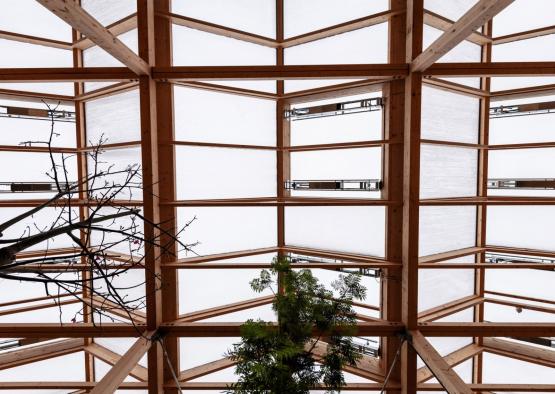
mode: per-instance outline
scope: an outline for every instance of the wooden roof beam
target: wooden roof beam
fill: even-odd
[[[65,21],[111,55],[129,68],[130,70],[139,75],[150,75],[150,68],[148,64],[124,44],[105,27],[82,8],[77,2],[60,0],[37,0],[39,3]]]
[[[445,32],[415,59],[413,61],[411,65],[411,70],[415,72],[422,72],[429,67],[466,38],[477,29],[483,25],[501,11],[511,4],[515,0],[481,0],[469,10]]]
[[[423,335],[433,337],[529,337],[533,337],[552,336],[555,331],[555,323],[532,322],[530,323],[502,323],[480,322],[460,322],[454,323],[435,322],[431,323],[419,323],[418,329]]]
[[[475,344],[470,344],[447,355],[442,357],[451,369],[452,368],[470,359],[476,355],[481,353],[483,349],[479,346]],[[417,374],[418,383],[423,383],[430,379],[434,377],[433,372],[427,367],[425,366],[418,369]]]
[[[502,356],[518,359],[518,360],[548,367],[555,368],[555,353],[553,350],[546,348],[542,348],[514,342],[497,338],[484,338],[483,341],[484,351]]]
[[[92,343],[82,349],[87,353],[113,366],[119,362],[122,357],[121,355],[110,350],[96,343]],[[129,375],[141,381],[147,381],[148,375],[147,368],[146,368],[138,364],[134,367],[133,367],[129,373]]]
[[[410,341],[412,346],[440,383],[449,394],[470,394],[473,392],[454,371],[444,358],[440,355],[420,332],[416,331],[410,331],[411,338]]]
[[[82,338],[75,338],[60,341],[43,343],[34,346],[21,349],[16,349],[0,354],[0,370],[17,367],[18,366],[36,362],[77,352],[83,350],[84,342]]]
[[[91,393],[92,394],[113,393],[122,384],[124,380],[137,365],[138,361],[143,357],[151,346],[154,332],[150,331],[138,339],[131,347],[116,363],[113,367],[95,386]]]

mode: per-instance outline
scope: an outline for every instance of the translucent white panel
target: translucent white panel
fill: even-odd
[[[555,322],[555,314],[536,311],[524,308],[517,309],[516,307],[491,303],[485,303],[484,318],[486,321],[497,322],[511,322],[518,323],[541,322],[549,323],[551,322]]]
[[[419,255],[422,256],[433,254],[475,246],[476,233],[476,208],[472,206],[421,206],[420,211],[419,234]]]
[[[382,148],[371,148],[347,149],[314,151],[292,152],[290,156],[291,158],[291,180],[322,180],[345,179],[381,179],[381,164]],[[292,191],[290,195],[297,196],[314,196],[357,197],[363,198],[367,197],[380,198],[380,192],[346,191]]]
[[[129,237],[117,232],[123,229],[127,234],[132,233],[131,227],[135,226],[136,232],[142,234],[143,230],[143,222],[139,220],[131,221],[131,215],[120,217],[114,220],[108,220],[100,222],[97,227],[106,229],[107,231],[96,230],[92,232],[91,241],[92,245],[101,245],[110,246],[110,250],[129,255],[131,254],[131,248],[133,248],[133,256],[140,256],[142,253]],[[131,269],[119,278],[114,280],[120,285],[124,282],[133,283],[133,286],[144,281],[144,271],[137,269]],[[106,207],[106,206],[94,212],[96,218],[100,218],[104,216],[112,215],[118,211],[114,208]],[[144,293],[143,287],[136,289],[129,289],[130,292]],[[95,285],[102,286],[106,285],[99,281]],[[124,295],[125,291],[121,290]]]
[[[0,88],[5,89],[20,90],[22,91],[42,93],[48,93],[74,96],[74,84],[70,82],[61,83],[57,82],[45,82],[43,83],[0,83]]]
[[[276,139],[276,105],[274,101],[189,88],[174,86],[175,126],[176,140],[187,141],[224,143],[274,146]]]
[[[174,65],[179,66],[242,65],[274,65],[276,60],[275,49],[234,39],[176,25],[173,25],[173,61]]]
[[[537,86],[551,84],[555,84],[555,77],[492,77],[491,80],[491,85],[492,91],[496,91],[503,90],[520,88],[525,87]]]
[[[465,13],[473,6],[479,1],[475,0],[452,0],[448,1],[442,0],[425,0],[424,5],[425,9],[429,10],[445,17],[454,21],[458,20]]]
[[[98,145],[101,138],[105,138],[107,144],[140,140],[140,102],[138,89],[131,91],[94,100],[85,103],[86,117],[87,145]]]
[[[431,139],[472,143],[477,143],[478,139],[479,125],[479,99],[426,86],[422,87],[422,115],[421,126],[423,139]]]
[[[526,40],[522,40],[504,44],[494,45],[492,51],[492,61],[496,62],[513,61],[522,62],[545,61],[551,61],[555,60],[555,53],[550,50],[546,50],[546,48],[553,48],[555,45],[555,36],[554,34]]]
[[[493,150],[489,152],[488,176],[492,178],[544,178],[555,177],[555,148],[540,148],[536,149],[522,149],[500,150]]]
[[[134,0],[120,0],[116,1],[110,0],[81,0],[81,6],[90,14],[102,24],[106,26],[126,17],[131,14],[136,12],[136,6],[137,2]]]
[[[72,38],[71,28],[68,24],[34,0],[2,0],[2,12],[0,15],[0,30],[41,37],[65,41],[70,42]]]
[[[381,139],[383,134],[383,111],[374,111],[372,112],[363,112],[340,116],[325,117],[293,121],[290,122],[291,145],[304,145],[362,141],[377,140]],[[292,108],[298,108],[363,99],[373,97],[381,97],[381,92],[368,93],[369,94],[337,98],[330,100],[325,100],[294,105]]]
[[[3,370],[0,371],[0,380],[8,382],[19,381],[43,381],[47,382],[58,381],[85,381],[84,357],[82,351],[70,354],[53,358]]]
[[[285,64],[295,65],[296,64],[355,64],[378,63],[386,63],[388,55],[388,23],[381,24],[365,28],[304,44],[285,49],[284,53],[285,59]]]
[[[461,311],[444,317],[439,319],[433,321],[440,322],[473,322],[474,320],[474,309],[475,308],[471,307]]]
[[[547,142],[555,140],[555,127],[554,123],[555,117],[551,114],[537,114],[539,115],[527,116],[504,117],[498,118],[491,118],[489,124],[489,140],[490,144],[506,144],[536,142]],[[507,100],[509,101],[495,102],[491,104],[495,107],[520,104],[523,100]],[[537,97],[525,100],[528,102],[541,102],[555,100],[555,96],[542,97]]]
[[[0,324],[7,323],[15,324],[20,323],[72,323],[72,319],[76,318],[76,321],[82,321],[82,315],[83,305],[81,300],[73,304],[58,306],[51,301],[52,306],[49,308],[39,309],[20,313],[10,314],[0,316]],[[13,310],[18,306],[12,306]],[[55,277],[55,275],[50,275],[50,277]],[[72,277],[73,280],[78,278]],[[53,294],[57,293],[56,289]],[[63,301],[70,299],[66,298]]]
[[[477,150],[473,149],[450,147],[437,145],[423,144],[421,147],[420,190],[420,198],[427,198],[450,197],[467,197],[476,195],[477,181],[477,161],[478,157]]]
[[[555,375],[552,368],[542,366],[537,364],[529,363],[507,357],[498,356],[484,351],[483,356],[483,383],[525,384],[555,384]]]
[[[555,280],[555,272],[539,270],[517,269],[512,270],[508,269],[491,269],[486,271],[485,282],[485,289],[489,291],[493,291],[529,297],[555,301],[555,294],[552,287]]]
[[[52,163],[49,153],[10,152],[0,152],[0,182],[11,182],[15,181],[22,182],[54,182],[51,178],[47,176],[47,172],[52,175]],[[65,168],[67,172],[67,177],[70,182],[77,180],[76,159],[74,155],[63,154],[53,154],[53,159],[57,167],[59,182],[65,182],[64,173],[61,167],[65,162]],[[44,194],[33,193],[34,198],[43,198]],[[0,198],[18,198],[13,195],[6,197],[3,193]],[[15,195],[25,198],[27,194],[23,194]],[[14,165],[14,163],[25,163],[25,165]]]
[[[172,0],[172,12],[193,18],[202,20],[268,37],[275,37],[276,28],[275,24],[276,20],[276,8],[274,0],[236,0],[232,1],[226,0]]]
[[[385,207],[349,207],[329,206],[327,207],[285,207],[285,232],[286,244],[290,245],[371,255],[378,256],[384,256],[385,237]]]
[[[466,297],[474,294],[474,270],[468,269],[419,269],[418,285],[419,291],[418,308],[420,312],[452,301]]]
[[[176,173],[177,199],[237,198],[244,197],[268,197],[276,195],[276,181],[277,177],[276,164],[276,155],[275,151],[264,150],[213,148],[176,146]]]
[[[385,11],[389,8],[388,0],[374,0],[370,1],[362,0],[344,0],[340,2],[332,0],[284,0],[285,24],[285,36],[288,37],[298,35],[366,16]]]
[[[112,149],[103,151],[98,157],[97,174],[106,173],[107,175],[103,176],[99,176],[94,179],[94,186],[91,180],[88,186],[97,190],[91,190],[93,195],[99,196],[108,194],[114,198],[120,200],[130,199],[131,200],[142,200],[143,196],[141,188],[141,172],[140,168],[142,163],[141,156],[141,151],[139,147],[133,148]],[[89,175],[94,175],[95,163],[91,156],[87,156]],[[127,183],[128,187],[118,190],[122,186]],[[137,173],[132,172],[138,169]]]
[[[183,240],[186,243],[200,242],[194,249],[197,254],[202,255],[259,248],[276,246],[277,213],[274,207],[192,207],[190,208],[178,208],[178,227],[182,226],[192,219],[197,218],[184,233]],[[180,253],[180,257],[186,257],[184,253]]]
[[[180,314],[192,312],[232,303],[270,295],[273,293],[269,290],[262,293],[257,293],[251,289],[249,282],[260,275],[260,270],[252,269],[231,269],[225,270],[199,269],[179,270],[179,298]],[[251,258],[247,261],[257,262]],[[221,296],[225,293],[225,297]]]
[[[319,80],[311,79],[309,80],[288,80],[284,81],[284,89],[285,93],[287,93],[299,91],[316,88],[335,85],[356,81],[361,79],[335,79]]]
[[[23,68],[42,67],[46,68],[51,67],[72,67],[73,63],[72,52],[67,50],[25,43],[2,39],[0,39],[0,52],[2,55],[0,58],[0,68]]]
[[[510,5],[494,17],[493,32],[495,37],[524,31],[553,25],[555,22],[553,16],[555,12],[555,3],[550,0],[516,0]]]
[[[555,206],[537,206],[492,206],[488,207],[487,216],[487,244],[526,248],[554,250],[555,246],[555,234],[552,229],[555,218]]]

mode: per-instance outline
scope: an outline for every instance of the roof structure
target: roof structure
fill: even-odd
[[[62,305],[39,286],[2,279],[0,302],[0,392],[59,393],[160,392],[221,392],[234,377],[233,364],[224,353],[238,339],[241,323],[250,318],[272,319],[272,294],[254,294],[247,283],[276,256],[290,256],[295,267],[310,268],[321,280],[330,282],[343,271],[357,270],[368,289],[368,300],[356,306],[363,359],[357,366],[346,369],[346,392],[555,392],[555,241],[552,223],[555,218],[555,122],[555,3],[546,0],[13,0],[3,0],[0,19],[0,219],[5,220],[48,199],[48,193],[15,193],[14,182],[47,182],[48,150],[26,143],[49,131],[39,112],[46,101],[73,115],[60,115],[56,153],[71,153],[70,175],[83,180],[91,166],[84,155],[103,134],[107,139],[103,159],[110,165],[141,164],[145,193],[119,202],[140,208],[149,222],[162,223],[170,234],[196,217],[184,235],[198,255],[184,254],[175,242],[165,239],[175,258],[155,249],[147,251],[144,268],[129,274],[144,278],[145,307],[133,313],[134,325],[116,307],[107,309],[118,321],[91,322],[91,304],[67,297]],[[69,238],[21,254],[18,259],[64,254],[74,245]],[[79,212],[84,218],[90,206],[82,186]],[[145,223],[145,235],[157,237],[156,228]],[[32,224],[26,221],[12,231],[19,234]],[[82,307],[82,322],[68,320]],[[43,215],[45,220],[56,215],[53,208]],[[163,337],[163,344],[148,338]]]

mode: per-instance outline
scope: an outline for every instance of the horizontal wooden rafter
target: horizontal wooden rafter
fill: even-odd
[[[181,372],[178,377],[180,383],[195,379],[233,366],[237,364],[237,362],[228,357],[226,357],[221,359],[201,365],[182,371]]]
[[[455,82],[437,78],[431,77],[423,79],[423,84],[439,89],[450,92],[457,93],[472,97],[481,98],[490,96],[490,93],[478,88],[476,88],[461,84]]]
[[[84,348],[84,351],[112,366],[116,364],[121,359],[121,355],[110,350],[96,343],[92,343]],[[134,367],[133,367],[129,373],[129,375],[141,381],[147,381],[148,377],[148,373],[146,368],[138,364]]]
[[[249,97],[262,99],[273,100],[277,100],[279,96],[275,93],[266,92],[249,89],[242,88],[218,84],[194,81],[176,81],[172,83],[177,86],[182,86],[184,87],[217,92]]]
[[[127,82],[123,82],[117,83],[94,90],[78,95],[74,97],[75,101],[80,101],[84,102],[102,98],[122,93],[136,89],[138,86],[138,82],[134,81],[129,81]]]
[[[491,92],[490,101],[493,102],[508,100],[536,97],[546,95],[555,94],[555,84],[544,84],[546,85],[541,85],[519,88],[504,90],[495,91]]]
[[[42,103],[45,101],[49,103],[57,104],[58,103],[66,105],[74,105],[74,96],[53,94],[49,93],[44,93],[28,91],[20,90],[4,89],[0,89],[0,98],[6,98],[11,99],[15,98],[22,101],[31,102]]]
[[[448,365],[452,368],[468,360],[481,353],[483,349],[479,346],[475,344],[471,344],[464,347],[446,355],[442,357]],[[430,379],[434,377],[434,375],[431,370],[427,367],[420,367],[417,372],[417,379],[418,383],[423,383]]]
[[[439,30],[446,31],[450,30],[455,22],[443,16],[428,10],[424,10],[424,23],[430,26]],[[493,41],[491,38],[483,34],[476,31],[472,31],[465,39],[466,40],[473,43],[477,45],[485,45]]]
[[[418,324],[418,329],[424,336],[445,337],[494,337],[498,336],[515,337],[532,337],[551,336],[555,329],[555,323],[497,323],[486,322],[474,323],[463,322],[451,323],[438,322],[428,323],[423,322]]]
[[[65,339],[61,341],[39,343],[36,345],[22,349],[11,350],[0,354],[0,370],[11,368],[40,361],[73,353],[83,350],[84,342],[82,338],[75,338],[73,339]]]
[[[270,304],[274,300],[274,296],[271,295],[242,301],[203,310],[187,313],[179,316],[178,321],[183,322],[193,322],[240,311]]]
[[[521,361],[532,363],[552,368],[555,368],[555,353],[553,350],[524,344],[497,338],[484,338],[483,341],[484,351],[503,356],[515,358]]]
[[[126,67],[88,67],[76,68],[68,67],[66,68],[0,68],[0,82],[83,82],[106,81],[126,81],[135,80],[138,76]]]
[[[451,251],[449,251],[430,255],[419,257],[419,264],[426,263],[432,263],[439,262],[460,257],[468,256],[483,252],[486,249],[479,247],[470,247]]]
[[[39,45],[54,48],[68,50],[72,50],[72,45],[70,42],[66,42],[57,40],[34,36],[28,35],[12,32],[0,30],[0,39],[4,39],[14,41],[30,44]]]
[[[466,297],[456,300],[450,302],[442,305],[422,311],[418,315],[419,321],[423,322],[430,321],[434,321],[453,314],[458,312],[475,306],[483,302],[484,300],[483,298],[475,295],[471,295]]]
[[[502,62],[480,63],[456,63],[436,63],[430,66],[424,73],[426,77],[431,77],[435,76],[442,77],[481,77],[522,76],[555,76],[555,62]]]
[[[508,43],[523,40],[549,35],[555,33],[555,25],[538,28],[529,30],[496,37],[493,38],[493,44],[496,45]]]
[[[132,14],[127,16],[106,26],[106,28],[112,35],[117,36],[132,30],[137,27],[137,17],[136,12]],[[96,45],[90,38],[84,37],[74,42],[72,45],[73,48],[83,50],[90,48]]]

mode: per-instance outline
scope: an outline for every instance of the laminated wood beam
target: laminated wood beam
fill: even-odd
[[[444,358],[440,355],[420,332],[415,331],[411,331],[411,344],[432,373],[449,394],[469,394],[473,392],[454,371]]]
[[[447,355],[442,357],[450,368],[452,368],[472,358],[478,354],[482,353],[483,348],[474,344],[470,344]],[[434,377],[434,375],[431,369],[427,367],[423,367],[418,369],[417,376],[418,374],[418,383],[423,383],[430,379]]]
[[[68,50],[72,50],[72,44],[68,42],[33,36],[0,30],[0,39],[4,39],[14,41],[30,44],[45,46],[53,48]]]
[[[497,77],[504,76],[551,76],[555,75],[555,62],[494,62],[490,63],[435,63],[428,68],[425,73],[426,77],[432,76],[447,77],[481,77],[493,76]]]
[[[110,365],[115,366],[120,360],[122,356],[96,343],[91,343],[90,345],[86,346],[83,350],[93,356],[105,362]],[[143,382],[147,381],[148,377],[148,372],[146,368],[138,364],[130,370],[129,375]]]
[[[13,350],[0,354],[0,370],[16,367],[22,365],[36,362],[73,353],[83,350],[84,344],[84,340],[81,338],[76,338],[72,339],[67,339],[60,341],[43,343],[22,349]]]
[[[533,337],[552,336],[555,329],[555,323],[536,323],[532,324],[524,323],[502,323],[480,322],[471,323],[465,322],[452,323],[435,322],[431,323],[419,323],[418,328],[423,335],[433,337],[514,337]]]
[[[184,382],[195,379],[236,365],[238,362],[233,360],[228,357],[204,364],[185,370],[180,373],[178,378],[180,382]]]
[[[117,38],[105,27],[88,13],[77,3],[72,1],[58,0],[36,0],[41,4],[88,38],[93,42],[122,63],[135,73],[139,75],[149,75],[150,71],[148,63],[146,62]]]
[[[138,14],[134,13],[123,18],[106,26],[106,28],[113,36],[117,36],[124,33],[128,32],[137,27],[137,15]],[[96,45],[91,39],[87,37],[83,37],[72,44],[73,48],[83,50],[90,48]]]
[[[86,67],[78,68],[69,67],[65,68],[0,68],[0,82],[77,82],[112,81],[127,81],[135,79],[136,75],[126,67]]]
[[[415,58],[411,64],[411,70],[414,72],[423,72],[457,45],[468,37],[473,32],[477,29],[482,26],[504,9],[511,4],[515,0],[481,0],[469,10],[434,42],[427,47],[420,55]]]
[[[517,359],[521,361],[532,363],[546,367],[555,368],[555,352],[550,349],[527,345],[522,343],[518,343],[497,338],[484,338],[483,341],[484,351],[499,355]]]

